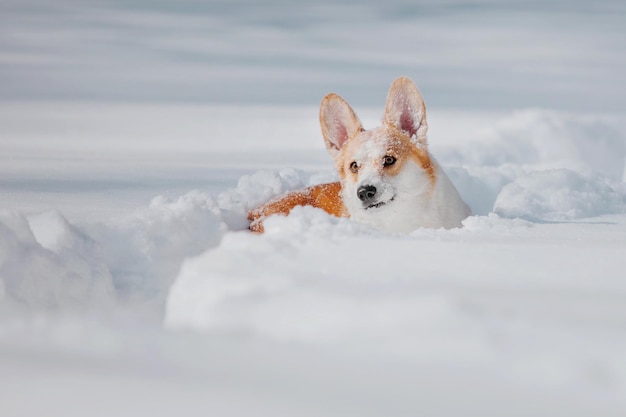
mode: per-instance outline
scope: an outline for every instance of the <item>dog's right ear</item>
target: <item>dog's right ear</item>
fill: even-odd
[[[333,158],[336,158],[345,143],[363,129],[360,121],[348,103],[337,94],[331,93],[324,97],[321,103],[320,112],[320,123],[327,150]]]

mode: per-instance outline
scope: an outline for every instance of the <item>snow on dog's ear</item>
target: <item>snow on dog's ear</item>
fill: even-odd
[[[426,146],[426,134],[428,128],[426,118],[426,110],[423,98],[419,90],[409,78],[404,77],[400,77],[393,82],[390,88],[387,98],[385,113],[383,119],[383,123],[392,125],[408,134],[415,145],[421,147]]]
[[[328,152],[336,159],[339,152],[348,139],[354,136],[363,129],[360,121],[348,103],[337,94],[331,93],[324,97],[321,103],[320,112],[320,121],[322,132]]]

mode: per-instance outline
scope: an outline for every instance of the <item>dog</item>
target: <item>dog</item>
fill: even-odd
[[[268,216],[278,214],[287,215],[295,206],[304,205],[320,208],[334,216],[347,217],[389,232],[407,233],[419,228],[454,228],[462,226],[462,221],[472,213],[450,180],[427,149],[427,129],[426,110],[423,98],[418,88],[409,78],[401,77],[393,82],[388,93],[382,126],[366,131],[347,101],[333,92],[323,98],[320,109],[320,124],[326,147],[335,162],[340,181],[312,186],[302,190],[290,192],[250,211],[248,217],[250,231],[263,232],[263,220]]]

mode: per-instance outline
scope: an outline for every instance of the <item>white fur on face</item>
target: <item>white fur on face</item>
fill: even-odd
[[[344,181],[343,188],[343,198],[350,215],[354,219],[389,231],[408,232],[420,226],[418,213],[428,201],[427,195],[431,189],[432,184],[425,170],[411,159],[407,160],[397,175],[386,174],[382,164],[383,159],[389,152],[390,147],[389,139],[376,131],[363,132],[357,139],[350,154],[343,155],[347,164],[354,161],[358,164],[359,170],[356,182],[349,178]],[[356,194],[361,186],[374,186],[377,190],[377,195],[373,203],[383,203],[379,206],[367,208]]]
[[[344,194],[344,200],[352,218],[358,221],[370,224],[375,227],[394,232],[409,232],[422,225],[422,220],[419,213],[424,211],[423,207],[429,204],[428,194],[431,184],[426,173],[416,164],[412,161],[408,161],[398,175],[380,178],[380,183],[384,191],[379,201],[386,201],[386,204],[369,209],[365,209],[355,193],[358,187],[351,184],[345,187]],[[387,197],[393,195],[393,199]]]
[[[370,185],[376,187],[378,193],[376,202],[385,202],[391,200],[395,195],[396,191],[391,186],[383,172],[382,161],[387,153],[387,142],[379,138],[367,138],[372,134],[364,134],[362,137],[362,143],[353,154],[351,159],[357,162],[359,169],[357,182],[351,184],[354,188],[354,195],[359,187]]]

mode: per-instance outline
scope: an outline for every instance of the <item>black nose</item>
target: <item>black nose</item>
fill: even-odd
[[[357,193],[358,198],[363,202],[368,202],[373,200],[376,195],[377,191],[375,187],[371,185],[366,185],[358,188]]]

